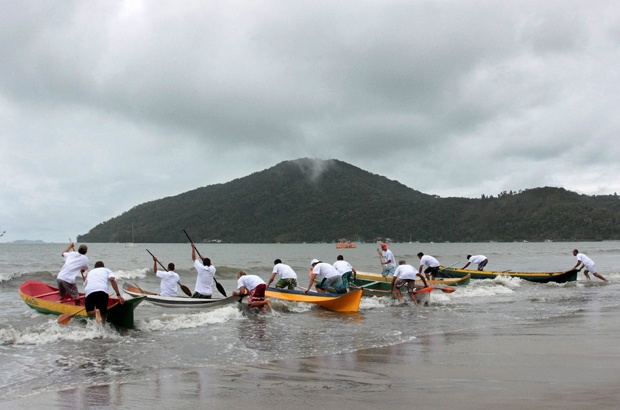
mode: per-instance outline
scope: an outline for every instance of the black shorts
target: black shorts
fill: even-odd
[[[109,297],[108,292],[98,291],[89,294],[86,298],[85,303],[87,313],[95,310],[95,308],[99,310],[102,315],[107,315]]]
[[[198,292],[194,292],[191,297],[191,298],[206,299],[211,299],[212,297],[212,295],[205,295]]]
[[[427,274],[433,274],[431,275],[437,276],[439,268],[440,267],[429,267],[423,271]]]

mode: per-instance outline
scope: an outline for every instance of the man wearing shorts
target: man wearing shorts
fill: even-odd
[[[290,290],[294,290],[297,286],[297,275],[295,271],[288,265],[282,263],[281,259],[275,259],[272,274],[267,284],[268,288],[275,279],[276,275],[280,275],[281,278],[276,283],[275,287],[281,289],[286,287]]]
[[[382,273],[381,273],[383,277],[388,277],[391,275],[393,275],[396,267],[396,265],[393,253],[388,248],[386,243],[382,243],[380,247],[382,249],[377,249],[378,252],[381,259],[382,269]]]
[[[424,255],[421,251],[416,255],[420,258],[420,263],[419,272],[422,272],[424,265],[428,267],[423,271],[426,275],[426,279],[435,279],[439,268],[440,264],[437,259],[429,255]]]
[[[478,264],[477,270],[479,271],[483,271],[483,268],[487,265],[488,261],[487,257],[483,255],[467,255],[468,263],[461,269],[466,269],[470,264],[475,263],[473,264]]]
[[[85,281],[86,309],[88,316],[96,316],[98,321],[101,323],[105,322],[107,314],[109,297],[108,290],[108,285],[111,284],[120,303],[123,304],[124,300],[120,294],[115,276],[109,269],[105,268],[103,261],[97,261],[94,268],[88,274]]]
[[[268,306],[271,311],[271,305],[269,300],[265,298],[266,283],[257,275],[249,275],[244,271],[239,271],[237,275],[238,283],[238,291],[233,291],[233,296],[239,296],[248,294],[248,307],[256,307],[263,313],[267,313],[265,306]]]
[[[86,245],[80,245],[77,252],[75,250],[75,245],[72,241],[69,246],[61,253],[65,261],[63,266],[57,276],[57,283],[61,301],[69,299],[74,299],[76,305],[80,305],[78,289],[76,283],[76,278],[78,274],[83,274],[89,267],[86,255],[88,249]]]
[[[305,291],[306,294],[310,290],[318,275],[322,276],[323,278],[320,282],[315,285],[317,292],[322,293],[328,292],[329,287],[335,289],[336,293],[346,293],[347,290],[343,283],[341,273],[335,268],[331,264],[322,262],[314,258],[311,262],[312,271],[310,275],[310,281],[308,287]]]
[[[585,267],[584,274],[589,281],[590,279],[589,273],[592,273],[596,277],[608,283],[608,280],[599,273],[597,271],[593,260],[584,254],[579,252],[576,248],[572,252],[574,256],[576,256],[578,261],[577,264],[570,270],[579,269]],[[580,265],[584,265],[581,268]]]
[[[395,270],[391,287],[391,293],[395,291],[400,303],[404,303],[400,289],[400,287],[407,285],[408,293],[412,301],[417,304],[414,293],[415,289],[415,282],[416,276],[421,278],[426,288],[428,285],[424,276],[415,269],[412,265],[406,264],[406,261],[400,260],[398,266]]]

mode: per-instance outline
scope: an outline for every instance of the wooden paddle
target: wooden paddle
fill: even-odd
[[[441,287],[435,286],[435,289],[438,289],[444,292],[445,293],[451,293],[455,292],[456,289],[448,286]]]
[[[452,276],[442,270],[445,269],[450,268],[458,264],[459,264],[459,262],[455,262],[457,263],[454,263],[448,266],[444,267],[441,270],[443,274],[450,278],[452,278]]]
[[[191,297],[192,295],[192,293],[190,289],[186,286],[180,283],[180,280],[178,283],[182,290],[187,296]],[[158,259],[157,261],[161,268],[168,272],[168,271],[164,266]],[[155,257],[147,248],[146,250],[154,259]],[[144,293],[141,289],[140,290]]]
[[[72,317],[81,312],[85,310],[85,306],[84,308],[69,314],[70,313],[60,315],[57,320],[58,324],[64,325],[68,324]]]
[[[222,285],[218,283],[214,276],[213,280],[216,285],[217,290],[225,297],[227,297],[227,295]],[[184,228],[183,231],[194,248],[198,254],[198,256],[202,259],[204,259],[186,231]]]
[[[141,293],[146,294],[147,294],[147,292],[140,288],[140,287],[134,280],[130,280],[130,281]]]

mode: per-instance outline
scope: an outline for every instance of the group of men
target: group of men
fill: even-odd
[[[84,281],[85,291],[85,308],[88,315],[105,321],[109,298],[107,286],[111,285],[120,303],[124,303],[114,273],[105,267],[103,261],[97,261],[93,269],[85,275],[90,266],[86,254],[89,247],[82,245],[76,250],[72,241],[62,254],[65,261],[57,277],[57,282],[61,301],[74,300],[76,305],[80,305],[79,294],[76,282],[77,275],[81,275]],[[378,251],[381,261],[383,278],[392,275],[392,292],[395,292],[399,300],[403,302],[400,288],[406,285],[412,300],[416,277],[420,278],[427,287],[427,280],[436,278],[440,265],[439,261],[432,256],[419,252],[420,265],[418,270],[401,259],[397,265],[393,254],[388,248],[386,243],[381,243]],[[248,295],[248,305],[266,312],[266,307],[271,308],[269,300],[265,298],[265,291],[279,274],[280,278],[275,284],[276,288],[292,290],[298,288],[296,271],[276,258],[268,284],[256,275],[249,275],[244,271],[237,272],[237,291],[233,292],[234,296]],[[333,265],[316,259],[311,260],[310,282],[304,292],[308,293],[314,284],[317,291],[321,293],[333,290],[338,293],[347,293],[357,272],[349,262],[345,261],[343,255],[339,255]],[[216,269],[209,258],[198,257],[195,245],[191,242],[192,252],[192,260],[197,273],[195,289],[191,297],[208,299],[212,297],[214,280]],[[158,259],[153,255],[155,275],[161,279],[160,288],[160,296],[177,296],[177,285],[180,285],[180,277],[175,271],[175,263],[169,263],[166,270],[158,270]],[[608,282],[596,269],[594,262],[584,254],[575,249],[571,252],[577,257],[577,263],[572,269],[585,269],[584,274],[590,280],[589,272],[601,280]],[[467,255],[467,263],[462,269],[466,268],[471,264],[477,264],[477,270],[482,271],[489,261],[485,255]],[[321,280],[317,282],[317,276],[321,276]]]

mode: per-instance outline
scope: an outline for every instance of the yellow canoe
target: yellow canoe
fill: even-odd
[[[342,294],[320,293],[311,291],[307,293],[297,290],[287,290],[270,287],[265,291],[265,296],[271,298],[289,301],[311,303],[316,304],[327,309],[338,312],[355,312],[359,311],[359,306],[363,292],[360,290],[354,290],[348,293]]]

